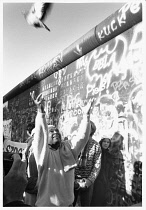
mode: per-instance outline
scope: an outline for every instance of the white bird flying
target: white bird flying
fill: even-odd
[[[52,3],[47,3],[37,2],[33,4],[31,8],[28,12],[22,12],[27,22],[30,26],[34,26],[36,28],[44,28],[48,30],[49,31],[51,30],[42,22],[45,20],[47,15],[51,12],[52,7]]]

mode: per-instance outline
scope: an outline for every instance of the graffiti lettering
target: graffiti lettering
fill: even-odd
[[[42,87],[42,91],[48,90],[49,88],[53,88],[55,85],[57,88],[58,82],[58,80],[56,80],[48,84],[46,84]]]
[[[126,19],[126,13],[129,9],[131,13],[135,14],[139,12],[140,8],[140,3],[138,2],[134,2],[132,3],[128,3],[123,6],[119,11],[120,13],[121,11],[124,16],[124,19]]]
[[[58,70],[60,66],[61,69],[61,64],[63,60],[62,55],[62,53],[61,53],[53,59],[53,69],[55,67],[59,67],[57,68]]]
[[[118,28],[117,27],[115,24],[116,20],[115,22],[115,19],[111,21],[111,27],[112,31],[114,31]],[[114,27],[114,25],[115,25],[115,26]]]
[[[75,96],[75,97],[70,96],[72,95],[67,96],[67,106],[66,104],[67,109],[71,109],[76,108],[81,104],[81,100],[79,96],[80,94],[81,93],[77,93]]]
[[[58,55],[50,61],[43,66],[38,70],[38,75],[42,78],[47,71],[50,71],[48,72],[58,70],[62,68],[62,65],[61,64],[63,60],[62,57],[62,53],[61,53]]]
[[[123,14],[117,18],[119,26],[121,27],[122,24],[126,22],[126,14],[129,9],[131,13],[134,14],[138,13],[140,9],[140,3],[136,2],[132,3],[128,3],[123,6],[119,11],[120,12]]]
[[[112,75],[110,71],[109,73],[107,73],[103,75],[97,75],[96,73],[96,83],[98,80],[98,87],[96,86],[95,88],[95,82],[92,86],[92,84],[88,84],[86,90],[87,88],[86,94],[86,98],[88,97],[90,93],[92,93],[92,97],[93,96],[101,92],[106,89],[108,89],[110,83],[111,77]]]
[[[19,149],[16,147],[9,145],[7,145],[6,150],[6,152],[19,153],[23,153],[21,152],[25,149],[19,148]]]
[[[111,84],[111,88],[112,86],[116,92],[116,90],[121,90],[122,88],[126,89],[128,89],[126,88],[130,86],[128,82],[126,81],[125,81],[119,80],[121,81],[116,81]]]
[[[68,115],[69,113],[69,117],[73,117],[78,116],[82,114],[82,110],[79,108],[77,109],[76,109],[69,111]]]
[[[108,92],[109,94],[109,87],[113,88],[114,91],[118,90],[120,91],[123,89],[130,90],[128,89],[134,85],[134,84],[138,84],[141,82],[142,74],[140,66],[142,61],[137,59],[140,57],[141,51],[141,32],[142,30],[140,25],[136,26],[128,49],[128,42],[125,38],[125,37],[121,35],[117,37],[116,38],[113,46],[110,45],[110,51],[109,48],[109,44],[105,45],[105,47],[100,49],[99,52],[96,50],[93,51],[89,58],[84,58],[85,61],[86,59],[86,69],[87,67],[86,75],[91,84],[89,82],[87,85],[86,97],[88,97],[90,93],[91,95],[95,95],[99,93],[105,89],[107,90],[106,93]],[[132,68],[131,74],[133,75],[129,81],[129,82],[126,80],[128,73],[129,68],[131,70]],[[114,81],[111,83],[112,79],[114,75],[119,78],[121,77],[120,81]],[[121,53],[120,58],[118,54],[119,46],[123,45],[124,46],[120,49]],[[109,71],[104,74],[105,69],[109,69],[107,70]],[[139,71],[136,70],[139,69]],[[137,44],[139,43],[140,45]]]
[[[83,56],[77,60],[76,64],[76,68],[79,69],[86,66],[85,57]]]
[[[105,38],[105,37],[110,35],[110,34],[116,30],[118,30],[119,27],[122,27],[123,24],[126,24],[126,20],[127,18],[126,14],[128,11],[128,10],[133,14],[135,14],[139,12],[140,10],[140,3],[136,2],[137,3],[133,2],[135,3],[128,3],[123,6],[118,12],[118,15],[116,19],[117,20],[113,19],[108,25],[104,26],[103,27],[100,32],[97,33],[98,37],[100,41]]]

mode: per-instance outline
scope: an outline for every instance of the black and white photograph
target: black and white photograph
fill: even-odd
[[[145,53],[146,40],[145,25],[145,15],[146,1],[137,0],[133,1],[50,1],[44,2],[38,1],[2,1],[0,5],[1,9],[2,47],[1,89],[2,103],[1,127],[2,161],[1,207],[96,207],[96,209],[104,207],[134,207],[142,209],[146,208],[145,189],[145,132],[145,98]]]

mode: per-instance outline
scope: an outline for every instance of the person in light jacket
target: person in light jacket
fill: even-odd
[[[78,135],[73,139],[69,141],[61,141],[61,135],[58,129],[53,125],[47,125],[45,116],[44,105],[44,100],[41,93],[36,98],[34,91],[30,94],[37,107],[37,115],[35,121],[35,130],[34,139],[32,143],[33,150],[35,158],[37,164],[38,174],[37,188],[38,188],[37,200],[35,206],[39,207],[52,206],[56,207],[65,206],[63,207],[72,205],[74,198],[74,169],[77,164],[78,157],[81,151],[84,147],[89,139],[90,129],[90,113],[93,102],[89,101],[89,102],[86,106],[82,108],[83,118],[81,123],[79,127]]]

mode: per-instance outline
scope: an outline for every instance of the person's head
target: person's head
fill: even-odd
[[[124,138],[119,132],[115,132],[111,139],[112,147],[113,149],[116,148],[120,150],[124,149],[123,148],[123,142]]]
[[[26,131],[27,129],[27,134],[30,135],[31,135],[32,130],[35,128],[35,124],[33,123],[29,123],[27,126]]]
[[[111,144],[111,140],[110,139],[105,137],[106,138],[102,138],[99,143],[100,143],[101,148],[105,150],[109,149],[109,148]]]
[[[142,162],[140,161],[135,161],[134,164],[134,172],[138,174],[141,174],[142,172]]]
[[[55,149],[55,150],[59,148],[61,140],[61,135],[58,129],[53,125],[48,125],[48,144],[51,148]]]
[[[94,123],[91,121],[90,120],[91,127],[90,136],[92,137],[96,131],[96,127]]]
[[[26,129],[27,135],[27,139],[25,141],[26,143],[31,142],[32,142],[32,140],[35,130],[35,124],[34,123],[30,123],[28,124],[27,125]]]

